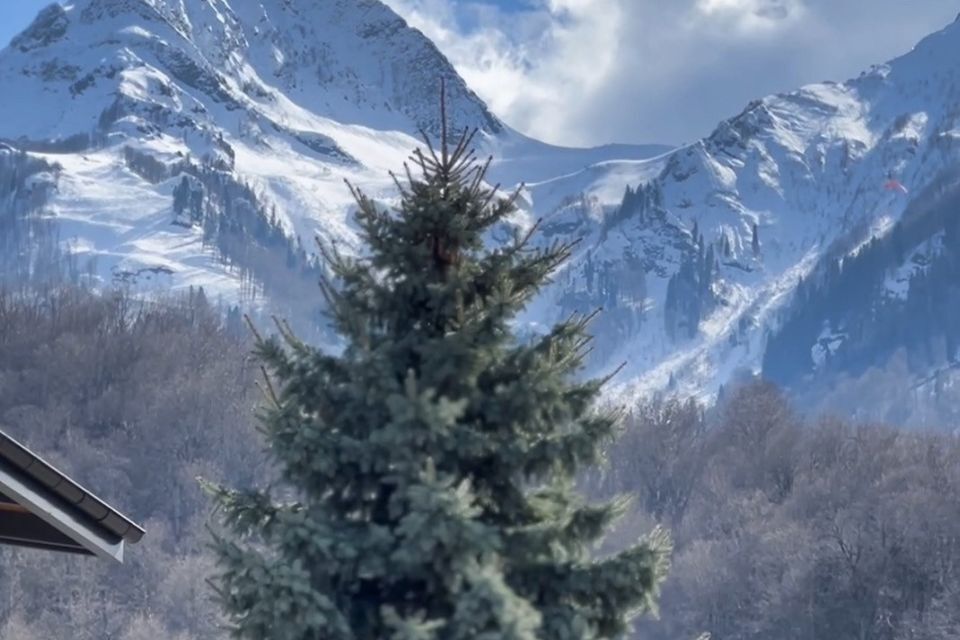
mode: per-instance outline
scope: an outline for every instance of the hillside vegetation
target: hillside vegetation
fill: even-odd
[[[730,392],[718,408],[708,411],[690,401],[654,400],[633,409],[623,438],[611,447],[607,468],[583,480],[595,497],[624,492],[635,497],[635,510],[610,542],[614,547],[659,521],[671,529],[676,545],[674,565],[663,592],[660,621],[643,622],[637,637],[658,639],[689,638],[708,630],[716,640],[838,638],[890,640],[942,639],[960,634],[960,446],[954,436],[850,423],[836,419],[801,420],[774,386],[756,383]],[[97,294],[77,289],[50,289],[43,293],[0,293],[0,420],[8,430],[147,527],[145,540],[129,550],[127,563],[116,567],[91,559],[16,549],[0,550],[0,637],[21,640],[71,637],[77,640],[202,639],[226,637],[205,580],[213,571],[206,546],[210,504],[195,479],[198,475],[246,487],[266,477],[252,413],[260,399],[245,330],[227,322],[201,294],[141,303],[120,292]]]

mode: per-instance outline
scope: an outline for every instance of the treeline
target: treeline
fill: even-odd
[[[608,470],[587,482],[596,494],[629,493],[638,505],[622,536],[660,521],[671,529],[677,548],[662,598],[660,621],[643,622],[636,637],[653,640],[695,637],[708,631],[714,640],[803,640],[827,638],[841,640],[939,640],[960,636],[960,442],[956,436],[931,432],[906,432],[878,425],[856,424],[835,418],[801,419],[777,387],[757,382],[730,392],[717,408],[707,411],[693,402],[657,400],[639,406],[629,417],[625,436],[610,449]]]
[[[750,273],[760,258],[760,239],[758,225],[752,223],[749,255],[741,246],[735,249],[728,230],[721,231],[713,241],[707,241],[695,221],[690,232],[690,242],[684,244],[678,269],[668,280],[664,304],[665,331],[672,340],[683,340],[695,337],[699,330],[701,322],[713,312],[721,301],[721,296],[717,295],[716,286],[723,266]]]
[[[683,254],[679,268],[669,279],[666,290],[664,306],[664,318],[666,334],[673,340],[693,338],[699,329],[700,322],[716,307],[717,299],[713,289],[714,280],[719,270],[719,263],[715,250],[714,243],[707,243],[695,224],[692,233],[694,247]]]
[[[303,247],[299,238],[288,235],[280,220],[275,207],[265,204],[263,195],[219,165],[205,162],[197,163],[187,157],[169,166],[143,151],[125,147],[124,158],[127,166],[141,177],[153,183],[174,179],[171,223],[187,227],[197,226],[202,229],[204,244],[215,251],[223,263],[241,276],[245,302],[266,296],[271,299],[274,309],[285,314],[307,335],[316,335],[320,321],[321,306],[317,304],[316,287],[322,273],[320,262]]]
[[[644,320],[648,293],[646,276],[647,266],[642,258],[630,246],[614,261],[595,251],[589,251],[580,268],[568,270],[561,282],[562,288],[558,296],[559,315],[563,317],[573,313],[589,313],[602,307],[603,313],[598,316],[593,327],[595,337],[594,354],[598,361],[614,354],[628,340],[639,332]]]
[[[64,288],[35,294],[0,292],[0,425],[143,525],[149,531],[141,543],[128,549],[126,564],[117,565],[87,558],[8,548],[0,548],[0,637],[13,639],[130,640],[225,638],[205,580],[212,572],[205,527],[211,506],[197,481],[197,476],[249,485],[263,480],[263,458],[254,429],[253,413],[260,398],[245,333],[227,327],[221,312],[198,291],[153,302],[137,300],[120,291],[99,296],[83,290]]]
[[[872,367],[883,366],[899,350],[905,351],[912,371],[957,365],[960,342],[960,182],[955,175],[942,176],[923,192],[889,233],[871,241],[854,255],[831,257],[811,279],[801,284],[781,327],[769,336],[762,366],[766,377],[785,385],[798,385],[815,368],[811,353],[821,338],[842,340],[824,351],[821,374],[842,373],[859,376]],[[887,292],[891,274],[909,274],[905,292]]]
[[[665,224],[666,212],[663,208],[661,189],[655,182],[640,185],[635,189],[628,185],[619,205],[604,221],[604,233],[627,219],[635,219],[639,227],[660,223],[662,229],[672,228],[676,235],[671,244],[680,252],[678,268],[668,279],[664,303],[664,329],[670,339],[678,342],[695,337],[701,323],[717,306],[720,300],[715,289],[722,266],[748,272],[753,271],[755,262],[760,258],[760,241],[758,225],[752,224],[749,253],[743,248],[734,246],[728,230],[724,230],[711,241],[705,238],[695,221],[689,233]],[[657,269],[656,263],[645,258],[645,271]],[[591,266],[589,258],[584,270],[587,276]],[[587,281],[589,291],[590,280],[588,276]]]
[[[620,204],[613,213],[604,220],[604,227],[609,229],[629,218],[636,217],[640,224],[645,224],[649,222],[665,220],[666,211],[663,207],[663,195],[658,183],[652,182],[638,185],[635,189],[628,184],[626,188]]]
[[[77,261],[61,243],[57,226],[46,214],[45,209],[57,187],[61,167],[0,143],[0,285],[22,288],[39,284],[67,280],[75,282],[80,278],[82,270]]]

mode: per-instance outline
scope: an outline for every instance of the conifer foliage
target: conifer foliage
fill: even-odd
[[[514,211],[514,199],[501,199],[485,183],[486,164],[477,163],[470,148],[475,131],[448,145],[445,120],[439,147],[415,151],[397,210],[389,212],[355,189],[358,223],[370,251],[365,258],[348,258],[329,248],[324,251],[334,277],[322,284],[333,322],[346,346],[335,356],[301,342],[279,321],[279,337],[258,337],[258,352],[267,374],[267,404],[260,415],[267,446],[280,472],[277,487],[252,492],[213,488],[222,526],[214,536],[220,571],[213,581],[237,638],[288,640],[514,640],[610,638],[626,632],[631,617],[652,607],[667,564],[669,542],[658,531],[618,554],[596,559],[589,554],[625,507],[624,501],[589,505],[572,487],[576,473],[600,459],[601,447],[617,432],[617,416],[591,408],[603,381],[575,381],[588,346],[587,317],[572,317],[535,340],[522,342],[512,334],[511,321],[573,249],[568,243],[534,249],[527,233],[501,249],[485,249],[484,234]]]

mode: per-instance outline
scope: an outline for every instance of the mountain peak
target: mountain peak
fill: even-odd
[[[72,113],[30,113],[29,120],[8,112],[16,105],[1,107],[0,136],[63,137],[93,130],[114,95],[135,96],[168,112],[181,110],[178,101],[209,110],[217,103],[231,111],[246,110],[270,117],[279,102],[290,101],[290,110],[302,111],[340,123],[407,132],[438,130],[437,93],[440,78],[446,78],[452,119],[460,126],[474,126],[495,135],[505,128],[470,89],[433,43],[378,0],[195,0],[80,0],[66,6],[50,5],[0,55],[0,73],[7,85],[18,85],[24,94],[51,102],[50,93],[57,93]],[[160,91],[181,90],[169,100],[152,100],[142,94],[144,75],[169,86]]]
[[[31,24],[11,41],[10,47],[25,52],[52,44],[60,39],[66,34],[69,22],[66,10],[59,4],[54,3],[41,10]]]

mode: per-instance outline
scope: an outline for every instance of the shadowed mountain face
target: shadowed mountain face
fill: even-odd
[[[844,83],[823,83],[755,101],[703,140],[680,149],[615,145],[593,149],[560,149],[531,140],[504,126],[469,88],[431,42],[376,0],[84,0],[47,8],[0,56],[0,138],[8,141],[2,165],[38,167],[32,174],[12,170],[0,196],[18,204],[2,215],[39,217],[56,223],[58,237],[78,256],[96,259],[94,277],[161,289],[198,285],[235,303],[290,310],[311,294],[316,274],[310,235],[358,252],[345,178],[387,203],[396,197],[387,171],[401,168],[420,131],[439,132],[438,79],[446,79],[450,120],[458,127],[478,127],[481,152],[495,155],[491,178],[507,186],[524,182],[518,227],[543,216],[543,240],[581,236],[580,251],[523,319],[532,333],[564,314],[603,306],[594,365],[599,371],[626,359],[629,363],[614,392],[632,395],[666,387],[708,396],[742,371],[761,372],[799,388],[840,375],[861,375],[903,349],[918,384],[951,367],[958,338],[947,321],[919,326],[904,309],[924,298],[918,286],[951,299],[953,232],[946,227],[960,132],[957,81],[960,28],[955,24],[926,39],[908,54]],[[313,307],[295,312],[312,318]]]

